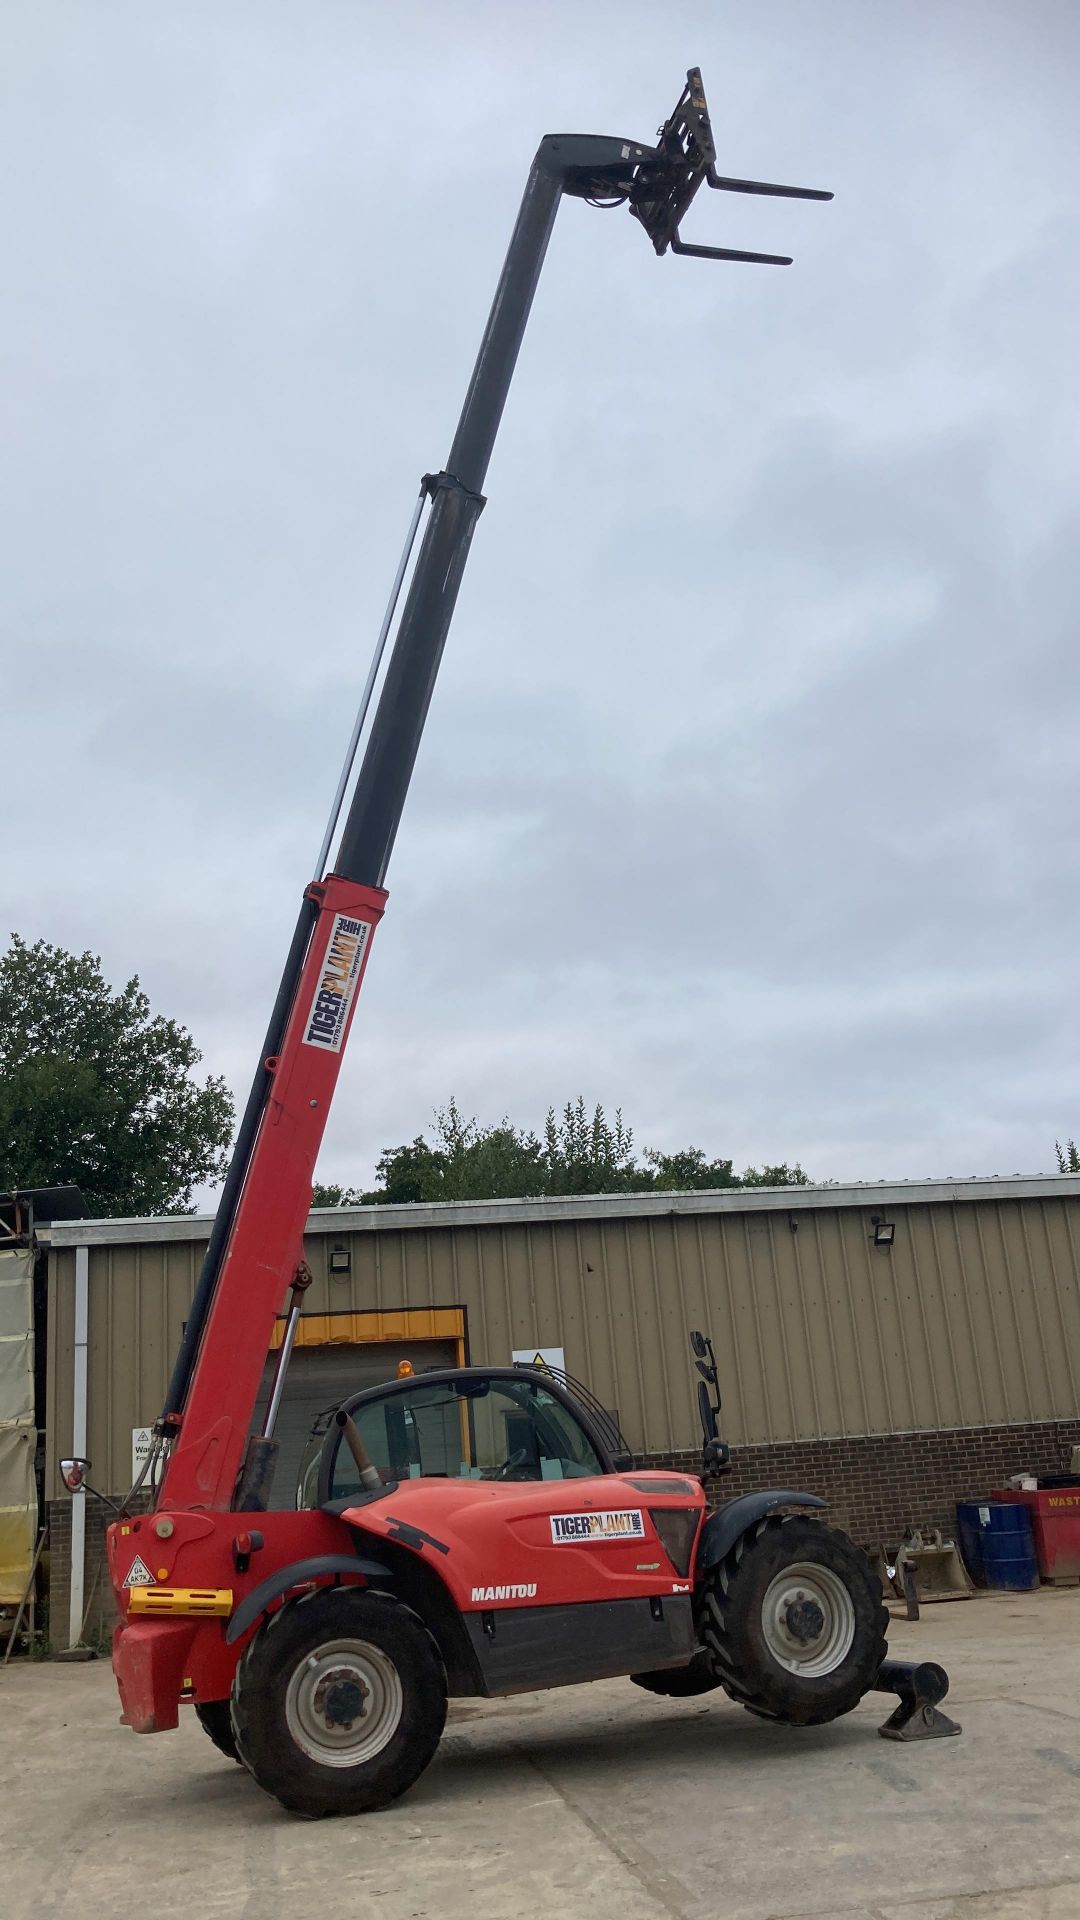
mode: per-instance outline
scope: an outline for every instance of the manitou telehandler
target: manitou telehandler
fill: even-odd
[[[694,1334],[706,1444],[703,1476],[640,1471],[586,1392],[547,1373],[488,1366],[401,1380],[348,1401],[329,1424],[310,1507],[269,1511],[278,1411],[309,1274],[302,1261],[313,1174],[375,928],[384,912],[386,872],[476,520],[494,439],[556,212],[564,194],[597,205],[626,204],[658,252],[788,265],[787,258],[684,243],[679,224],[702,182],[722,191],[828,200],[829,194],[719,176],[701,77],[695,70],[655,145],[593,135],[545,137],[535,158],[447,465],[424,478],[315,869],[301,911],[147,1467],[107,1535],[110,1573],[120,1613],[112,1657],[126,1723],[139,1734],[176,1727],[182,1701],[285,1807],[313,1816],[383,1806],[416,1781],[440,1742],[448,1695],[499,1695],[622,1674],[671,1697],[721,1687],[757,1714],[806,1726],[849,1711],[875,1685],[901,1694],[890,1728],[903,1737],[953,1729],[933,1708],[946,1685],[941,1669],[887,1663],[882,1590],[862,1554],[818,1518],[819,1498],[783,1489],[744,1495],[708,1512],[703,1480],[728,1464],[709,1390],[717,1375],[709,1341]],[[424,504],[431,510],[335,858],[327,862]],[[288,1314],[261,1432],[249,1435],[275,1320],[288,1295]],[[64,1462],[68,1487],[86,1485],[87,1461]]]

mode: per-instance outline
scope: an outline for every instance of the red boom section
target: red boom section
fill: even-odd
[[[269,1092],[182,1417],[159,1495],[158,1507],[228,1509],[240,1467],[275,1320],[301,1260],[315,1167],[373,937],[387,898],[386,892],[332,875],[307,890],[319,908],[279,1056],[267,1064],[271,1076]]]

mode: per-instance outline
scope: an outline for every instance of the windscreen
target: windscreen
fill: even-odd
[[[570,1411],[540,1384],[530,1381],[480,1379],[416,1385],[353,1409],[353,1417],[369,1456],[385,1482],[422,1477],[470,1478],[505,1481],[560,1480],[601,1474],[605,1469],[581,1425]],[[360,1490],[357,1471],[347,1448],[338,1442],[329,1496],[337,1500]]]

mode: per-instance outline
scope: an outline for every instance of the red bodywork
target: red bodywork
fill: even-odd
[[[231,1589],[234,1608],[273,1572],[318,1553],[378,1557],[380,1540],[412,1551],[438,1575],[460,1614],[506,1608],[580,1605],[689,1593],[693,1554],[705,1509],[703,1489],[694,1480],[662,1473],[638,1473],[557,1481],[520,1483],[437,1479],[411,1480],[337,1517],[317,1511],[248,1515],[156,1509],[156,1513],[114,1525],[109,1531],[110,1572],[124,1618],[114,1637],[113,1661],[127,1723],[140,1733],[176,1726],[180,1699],[213,1700],[227,1697],[237,1661],[258,1620],[230,1647],[226,1618],[127,1618],[130,1590],[123,1585],[137,1554],[160,1584],[183,1589]],[[657,1534],[650,1509],[684,1510],[690,1517],[681,1572]],[[236,1570],[234,1543],[256,1524],[265,1542],[242,1574]]]

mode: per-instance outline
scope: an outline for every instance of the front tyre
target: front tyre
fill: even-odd
[[[321,1588],[287,1601],[250,1642],[235,1672],[232,1697],[232,1724],[239,1755],[259,1784],[289,1810],[310,1817],[357,1813],[385,1806],[405,1792],[425,1769],[438,1746],[446,1716],[446,1677],[438,1650],[419,1617],[392,1598],[352,1587]]]
[[[865,1556],[840,1531],[802,1517],[768,1517],[739,1541],[721,1564],[709,1571],[704,1584],[701,1632],[716,1674],[730,1695],[756,1713],[798,1725],[822,1724],[851,1710],[874,1683],[886,1650],[887,1612],[882,1604],[881,1586]]]

